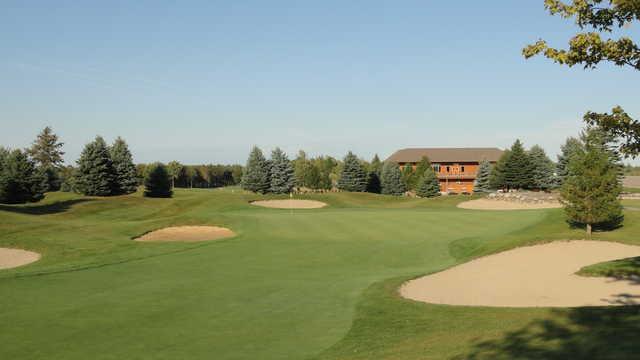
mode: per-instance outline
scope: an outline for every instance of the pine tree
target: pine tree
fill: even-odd
[[[402,173],[398,164],[393,162],[385,162],[382,170],[381,179],[382,194],[395,195],[401,195],[405,193],[407,189],[405,183],[403,179]]]
[[[34,161],[30,159],[26,153],[19,150],[9,151],[5,149],[0,149],[0,203],[19,204],[17,203],[35,202],[42,199],[47,186],[45,177],[37,169]]]
[[[271,163],[272,165],[270,175],[270,191],[279,194],[291,193],[295,183],[295,176],[293,166],[285,153],[280,148],[276,148],[271,155]]]
[[[367,182],[367,175],[359,159],[350,151],[344,159],[344,163],[340,178],[338,182],[338,188],[344,191],[359,192],[363,192],[366,190]]]
[[[35,161],[36,165],[43,176],[46,176],[47,191],[55,191],[59,190],[61,183],[60,177],[58,173],[63,163],[63,155],[65,154],[61,149],[65,143],[59,142],[58,136],[54,133],[51,128],[47,126],[40,133],[27,151],[28,155]]]
[[[242,188],[249,191],[263,194],[268,192],[270,187],[270,166],[260,149],[256,146],[254,146],[251,151],[245,167],[242,178]]]
[[[371,171],[368,175],[367,183],[366,192],[379,194],[382,190],[380,177],[376,171]]]
[[[620,164],[615,162],[607,148],[603,147],[601,143],[594,139],[594,133],[588,130],[583,137],[584,143],[584,148],[575,152],[570,158],[568,165],[568,174],[561,189],[561,199],[565,207],[565,212],[570,222],[585,225],[589,238],[593,227],[599,225],[616,226],[623,220],[622,207],[618,197],[622,190],[622,186],[618,176]]]
[[[491,184],[491,179],[492,167],[489,161],[485,159],[483,159],[480,164],[474,183],[474,192],[490,192],[492,187]]]
[[[558,185],[562,185],[564,181],[568,175],[568,165],[573,155],[583,150],[583,146],[582,142],[578,139],[573,137],[569,137],[566,141],[564,145],[561,146],[561,153],[558,157],[558,163],[557,161],[556,171],[558,179]]]
[[[417,195],[421,197],[427,198],[439,196],[441,195],[440,190],[440,184],[436,174],[434,170],[430,166],[424,173],[418,186],[416,192]]]
[[[507,187],[505,177],[505,166],[510,160],[511,154],[510,150],[505,150],[500,158],[496,164],[493,168],[491,172],[490,178],[490,182],[491,188],[496,189],[506,189]]]
[[[518,189],[525,189],[530,188],[533,182],[531,171],[532,170],[531,163],[525,150],[520,141],[516,139],[516,142],[512,145],[508,159],[504,164],[504,182],[507,188]]]
[[[95,140],[85,146],[77,163],[78,164],[75,181],[77,190],[84,195],[95,196],[108,196],[114,194],[115,184],[115,172],[107,145],[102,137],[97,136]]]
[[[413,189],[417,189],[417,188],[422,181],[425,173],[427,170],[432,169],[433,171],[430,161],[427,156],[423,156],[420,161],[417,165],[413,177],[414,177],[412,181],[413,181],[414,185]]]
[[[531,163],[532,173],[531,171],[532,183],[532,187],[536,189],[547,191],[555,187],[557,183],[557,180],[554,173],[555,169],[555,165],[547,156],[544,150],[539,145],[534,145],[529,151],[528,156]]]
[[[375,173],[378,175],[378,179],[381,174],[383,165],[377,154],[375,154],[370,164],[369,168],[369,172],[371,173]]]
[[[114,171],[114,194],[127,194],[135,192],[137,189],[138,184],[137,175],[137,170],[127,144],[122,138],[118,137],[110,149],[110,154]]]
[[[154,163],[147,166],[146,170],[147,170],[144,182],[145,189],[144,194],[145,197],[163,198],[171,197],[173,193],[171,189],[171,178],[165,165],[161,163]]]

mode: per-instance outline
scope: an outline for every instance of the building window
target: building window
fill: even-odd
[[[465,167],[463,166],[461,166],[461,172],[464,173],[465,171]]]
[[[433,164],[433,168],[436,173],[439,173],[440,171],[440,166],[439,164],[435,164],[434,166]]]
[[[446,172],[449,173],[450,172],[450,168],[448,165],[446,168]]]

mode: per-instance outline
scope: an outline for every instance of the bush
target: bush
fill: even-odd
[[[161,163],[153,163],[155,164],[147,165],[144,183],[145,188],[144,195],[146,197],[166,198],[171,197],[173,193],[171,189],[171,178],[165,165]]]

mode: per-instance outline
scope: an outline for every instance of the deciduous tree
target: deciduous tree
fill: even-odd
[[[523,49],[523,55],[528,58],[541,54],[560,64],[571,66],[581,65],[586,69],[592,69],[602,62],[608,62],[620,66],[629,67],[636,70],[640,70],[640,48],[629,36],[622,36],[616,39],[605,37],[614,32],[624,32],[624,27],[640,21],[640,6],[638,0],[573,0],[569,2],[558,0],[545,0],[544,4],[551,15],[558,15],[564,18],[575,18],[576,25],[582,30],[587,29],[592,31],[581,31],[570,39],[568,49],[558,49],[551,47],[543,40],[539,40]],[[609,113],[588,112],[584,117],[587,124],[599,127],[620,140],[620,149],[623,154],[629,156],[637,156],[640,152],[640,121],[634,119],[625,112],[621,107],[617,106]]]

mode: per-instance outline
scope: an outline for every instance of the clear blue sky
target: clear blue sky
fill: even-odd
[[[377,153],[384,158],[398,148],[450,146],[508,146],[518,137],[528,146],[539,143],[553,156],[567,136],[578,134],[585,110],[606,111],[618,103],[640,118],[639,92],[640,72],[604,64],[594,71],[562,67],[542,58],[526,61],[521,55],[521,47],[541,37],[561,47],[576,29],[571,22],[547,15],[542,0],[450,1],[84,1],[5,1],[0,2],[0,145],[25,148],[43,127],[50,124],[66,144],[67,162],[74,163],[84,144],[100,133],[109,141],[119,135],[127,140],[138,162],[179,160],[184,163],[243,163],[252,144],[269,151],[279,145],[293,157],[298,150],[341,157],[350,149],[366,159]],[[625,31],[640,40],[638,27]]]

